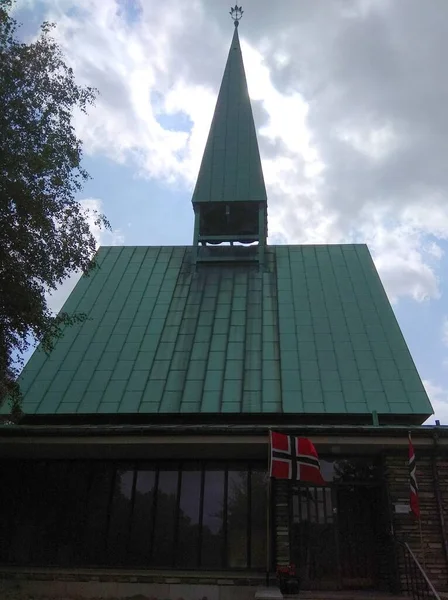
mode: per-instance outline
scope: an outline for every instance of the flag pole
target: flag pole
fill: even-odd
[[[269,430],[268,435],[268,475],[267,498],[266,532],[266,586],[269,587],[270,583],[270,576],[271,546],[271,480],[272,482],[271,473],[271,430]]]
[[[425,570],[426,572],[426,560],[424,547],[422,529],[421,515],[418,520],[419,522],[420,543],[424,571]]]

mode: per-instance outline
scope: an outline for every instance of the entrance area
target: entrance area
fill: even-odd
[[[337,532],[339,544],[339,558],[342,588],[374,588],[380,585],[381,560],[380,553],[381,541],[383,537],[379,528],[380,523],[378,517],[383,508],[381,501],[382,497],[380,486],[353,485],[335,487],[335,491],[337,506]]]
[[[291,561],[296,565],[303,589],[387,589],[389,580],[388,557],[390,557],[388,531],[388,512],[383,483],[378,481],[342,481],[335,478],[328,486],[322,487],[303,484],[291,484],[290,501],[290,535]]]

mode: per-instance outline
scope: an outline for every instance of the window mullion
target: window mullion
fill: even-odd
[[[135,501],[136,489],[136,485],[138,474],[138,464],[134,463],[132,488],[131,495],[131,507],[128,524],[126,544],[125,559],[126,564],[128,564],[128,560],[129,546],[131,534],[133,527],[133,521]]]
[[[224,492],[223,515],[223,556],[222,563],[225,568],[228,567],[228,562],[227,539],[227,529],[228,531],[227,523],[228,501],[228,464],[225,468],[224,479]]]
[[[177,492],[175,514],[175,522],[174,527],[173,538],[172,557],[171,562],[172,566],[176,566],[176,553],[178,538],[180,514],[179,516],[180,506],[180,502],[182,479],[182,471],[183,465],[181,462],[178,469]]]
[[[204,497],[205,473],[206,467],[206,463],[202,463],[201,474],[200,502],[199,517],[199,524],[198,547],[197,564],[200,568],[202,557],[202,539],[203,519]]]
[[[247,472],[247,565],[249,569],[251,566],[251,548],[252,526],[251,515],[252,493],[252,470],[251,465],[248,465]]]
[[[113,463],[113,475],[111,479],[111,484],[107,506],[107,519],[105,531],[105,538],[104,555],[107,564],[108,562],[109,538],[111,518],[111,512],[112,504],[114,493],[118,467],[118,463]]]
[[[159,480],[160,466],[158,463],[155,467],[155,478],[153,491],[152,508],[151,520],[150,535],[149,565],[151,565],[153,556],[154,546],[154,537],[156,517],[157,506],[158,488]]]

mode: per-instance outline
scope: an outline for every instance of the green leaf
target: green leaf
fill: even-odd
[[[60,334],[62,326],[70,325],[86,317],[82,315],[52,315],[46,301],[46,292],[55,288],[75,270],[86,272],[94,268],[95,239],[89,227],[88,218],[92,216],[74,199],[89,176],[82,166],[82,141],[75,136],[72,117],[75,108],[85,112],[94,102],[98,90],[77,85],[73,70],[65,64],[63,54],[51,35],[54,24],[43,22],[38,40],[27,45],[16,38],[17,23],[11,14],[12,0],[3,0],[0,4],[0,152],[2,159],[0,178],[0,402],[8,397],[13,415],[20,415],[20,390],[16,379],[23,365],[20,356],[34,341],[42,342],[45,351],[51,351],[53,342]],[[110,224],[102,214],[93,213],[95,225],[110,229]]]

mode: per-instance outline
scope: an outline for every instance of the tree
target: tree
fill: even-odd
[[[20,407],[20,394],[17,377],[22,365],[19,356],[35,341],[42,342],[44,349],[50,352],[54,340],[60,334],[61,326],[83,319],[83,315],[52,314],[46,302],[46,292],[54,289],[74,270],[87,271],[93,267],[92,257],[95,250],[95,239],[89,228],[89,218],[94,218],[97,225],[111,228],[105,217],[95,212],[90,216],[75,198],[89,174],[81,167],[82,143],[76,136],[72,123],[73,111],[78,109],[84,112],[94,101],[97,92],[94,88],[77,86],[72,68],[66,66],[61,50],[50,34],[53,24],[43,23],[38,39],[28,45],[17,40],[18,24],[11,14],[12,0],[2,0],[0,8],[0,404],[7,395],[14,410]]]

